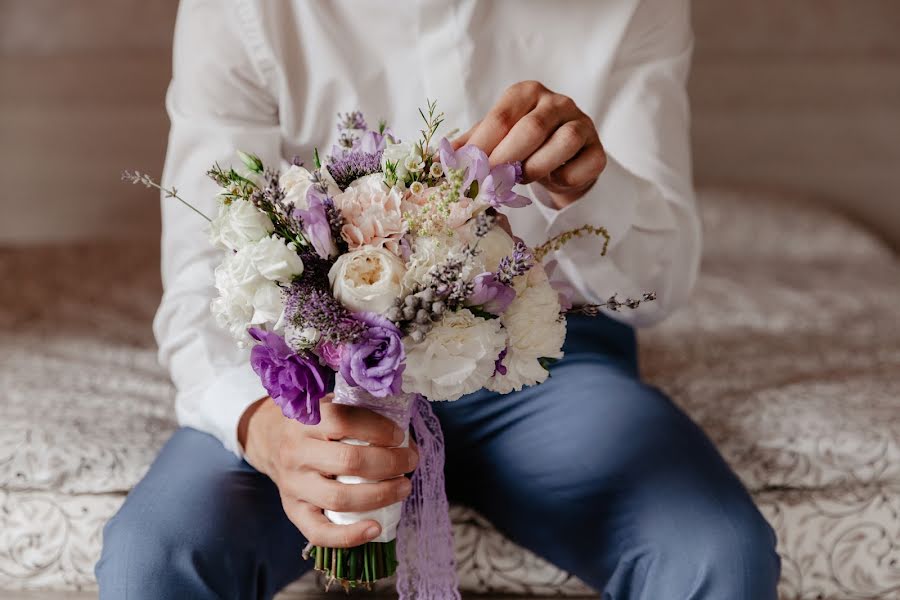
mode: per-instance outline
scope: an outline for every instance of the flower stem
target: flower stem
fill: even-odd
[[[397,568],[395,541],[384,543],[371,542],[359,547],[345,549],[335,548],[314,547],[309,555],[314,559],[315,569],[324,573],[330,583],[336,582],[346,589],[361,587],[370,588],[376,581],[392,576]]]

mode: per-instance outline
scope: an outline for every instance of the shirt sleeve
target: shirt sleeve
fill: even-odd
[[[173,75],[166,101],[171,127],[163,178],[164,187],[176,187],[180,195],[210,217],[216,213],[216,186],[204,174],[216,162],[224,166],[237,161],[236,149],[254,153],[270,164],[278,164],[280,150],[277,105],[270,90],[271,69],[261,57],[262,31],[248,5],[216,0],[182,0],[176,24],[173,54]],[[249,351],[241,348],[217,326],[210,312],[210,303],[215,294],[213,272],[224,256],[209,243],[207,222],[175,200],[162,198],[162,274],[164,294],[153,324],[162,366],[167,368],[176,387],[176,412],[179,423],[211,434],[240,456],[236,427],[246,407],[267,394],[249,364]]]
[[[686,301],[695,282],[699,266],[701,234],[692,184],[689,136],[689,113],[686,84],[693,43],[688,2],[681,0],[644,0],[638,5],[628,25],[609,76],[604,85],[600,107],[594,117],[608,157],[608,165],[592,189],[584,197],[561,210],[553,209],[547,192],[538,184],[530,185],[531,192],[548,223],[547,238],[586,224],[606,227],[611,237],[607,255],[601,259],[602,240],[594,237],[576,239],[554,254],[560,268],[577,290],[578,302],[602,303],[612,295],[639,297],[642,292],[655,292],[658,299],[633,311],[627,310],[607,314],[640,327],[656,323]]]

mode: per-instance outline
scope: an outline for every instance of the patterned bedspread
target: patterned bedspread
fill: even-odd
[[[659,327],[642,333],[642,364],[646,378],[663,388],[705,428],[752,492],[779,535],[784,566],[783,599],[900,600],[900,266],[891,252],[862,230],[834,213],[786,200],[710,190],[701,196],[706,236],[703,272],[691,304]],[[171,385],[156,363],[150,322],[159,297],[157,249],[127,243],[83,245],[0,250],[0,589],[94,589],[92,566],[99,552],[102,523],[115,511],[174,427]],[[590,594],[583,585],[502,538],[479,516],[456,506],[454,516],[461,579],[465,590],[537,594]]]

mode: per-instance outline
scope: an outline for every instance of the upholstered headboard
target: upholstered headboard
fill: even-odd
[[[694,106],[695,173],[698,183],[792,190],[841,207],[900,245],[900,35],[900,4],[893,0],[804,0],[780,1],[695,0],[694,17],[697,40],[695,67],[690,89]],[[90,0],[68,3],[53,0],[0,0],[0,182],[0,242],[72,238],[94,235],[156,236],[157,207],[144,190],[119,185],[118,172],[125,167],[160,171],[167,127],[162,101],[169,74],[169,47],[176,0]]]

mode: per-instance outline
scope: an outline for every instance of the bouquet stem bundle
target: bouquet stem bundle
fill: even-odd
[[[398,563],[396,555],[396,539],[389,542],[370,542],[354,548],[330,548],[315,546],[309,552],[309,558],[314,560],[316,570],[325,574],[329,586],[336,582],[346,590],[361,587],[371,589],[374,582],[392,576],[396,571]]]

